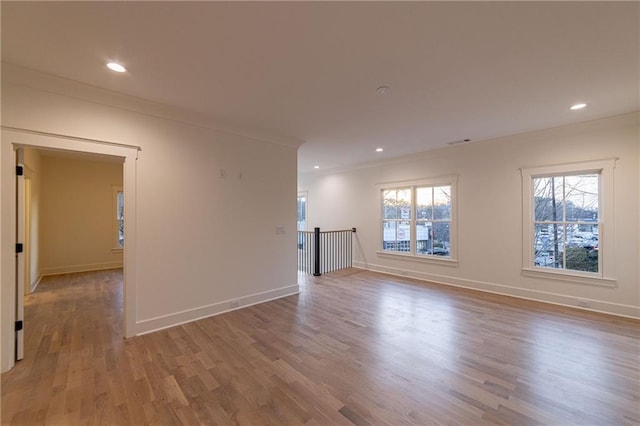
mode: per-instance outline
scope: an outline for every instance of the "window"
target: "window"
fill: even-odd
[[[305,193],[300,193],[297,197],[297,229],[298,233],[297,239],[298,239],[297,243],[298,249],[304,249],[306,239],[304,234],[299,231],[306,231],[307,229],[306,212],[307,214],[307,197]]]
[[[114,216],[113,227],[114,243],[113,247],[117,250],[124,248],[124,194],[121,186],[113,186],[112,189],[113,194]]]
[[[455,230],[453,226],[455,206],[454,194],[455,190],[454,178],[449,178],[444,180],[418,181],[406,186],[390,187],[382,187],[382,217],[381,221],[382,231],[382,253],[391,254],[396,253],[424,259],[439,259],[449,261],[455,259]]]
[[[612,279],[613,229],[613,176],[614,160],[601,161],[527,169],[523,169],[524,225],[524,271],[540,274],[561,274],[566,277],[585,277],[578,282],[596,284]]]
[[[564,175],[533,178],[534,221],[533,225],[534,265],[540,267],[599,273],[598,241],[599,233],[599,172],[575,175]]]
[[[306,231],[307,226],[306,223],[306,205],[307,199],[306,194],[299,194],[297,197],[297,231]]]

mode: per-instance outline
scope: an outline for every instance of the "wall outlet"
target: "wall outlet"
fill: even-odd
[[[577,305],[578,307],[582,307],[586,308],[590,307],[590,303],[588,301],[580,299],[577,300]]]
[[[237,301],[231,301],[230,304],[230,308],[238,308],[239,306],[239,301],[235,300]]]

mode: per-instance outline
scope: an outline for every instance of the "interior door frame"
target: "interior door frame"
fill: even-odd
[[[2,127],[1,135],[0,158],[0,183],[2,191],[0,197],[0,320],[0,370],[4,372],[12,368],[15,363],[15,328],[17,295],[16,282],[16,255],[15,251],[17,226],[16,209],[16,167],[17,163],[16,152],[18,148],[29,147],[39,149],[48,149],[107,155],[123,158],[123,183],[125,202],[124,220],[126,224],[127,240],[123,255],[124,271],[123,280],[124,336],[128,338],[136,335],[136,288],[137,220],[136,205],[137,195],[136,172],[140,147],[112,142],[66,136],[15,128]]]
[[[32,286],[33,282],[31,273],[32,251],[32,243],[31,245],[32,231],[32,209],[31,202],[33,186],[32,188],[33,171],[26,165],[24,165],[24,204],[25,208],[24,215],[24,227],[25,231],[24,238],[24,294],[27,295],[33,291]]]
[[[25,227],[26,223],[26,191],[24,153],[23,147],[16,150],[16,171],[18,166],[23,172],[18,175],[16,172],[16,238],[16,242],[22,243],[22,250],[16,250],[15,265],[15,286],[16,290],[15,303],[15,323],[24,324],[24,304],[25,258],[26,250],[28,250]],[[15,361],[23,360],[24,354],[24,327],[15,327]]]

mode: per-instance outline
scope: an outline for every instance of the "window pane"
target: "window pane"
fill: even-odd
[[[399,251],[406,252],[410,252],[410,239],[411,235],[410,226],[410,221],[399,221],[397,228],[397,240],[399,244]]]
[[[433,187],[434,195],[434,219],[445,220],[451,220],[451,186]]]
[[[535,266],[553,268],[563,268],[563,254],[565,242],[564,226],[556,224],[536,224],[534,228],[534,262]]]
[[[383,223],[383,250],[397,250],[397,221],[392,221],[384,220]]]
[[[118,223],[118,241],[119,247],[123,247],[124,245],[124,222],[123,220],[119,220]]]
[[[304,196],[301,196],[297,197],[297,220],[298,222],[302,222],[306,221],[306,197]]]
[[[118,191],[116,197],[116,202],[117,206],[116,217],[118,224],[118,247],[124,247],[124,195],[123,191]]]
[[[297,231],[306,231],[306,196],[297,196]],[[300,241],[301,240],[302,236],[299,236]],[[301,242],[299,242],[299,246],[301,246]]]
[[[589,272],[598,272],[598,250],[593,248],[579,247],[567,247],[566,260],[566,269]]]
[[[565,180],[566,221],[590,221],[597,222],[598,218],[598,202],[599,198],[598,196],[599,176],[594,174],[589,175],[567,176]]]
[[[432,238],[431,236],[433,228],[433,223],[424,221],[416,221],[416,254],[432,254]]]
[[[417,201],[416,213],[417,219],[433,220],[433,188],[429,187],[423,188],[416,188],[416,203]]]
[[[555,262],[554,249],[554,242],[553,235],[554,237],[553,225],[549,224],[536,224],[534,228],[534,242],[535,266],[548,267],[553,267]]]
[[[118,218],[120,220],[124,218],[124,195],[121,191],[117,193],[117,220]]]
[[[433,229],[433,255],[448,256],[450,255],[450,222],[435,222]]]
[[[553,227],[551,224],[546,224],[535,224],[534,229],[534,246],[536,254],[542,251],[548,251],[552,249]]]
[[[383,190],[383,219],[396,219],[397,217],[396,196],[397,190]]]
[[[584,224],[567,226],[566,263],[566,269],[589,272],[598,272],[599,242],[599,238],[598,225]]]
[[[411,219],[411,189],[403,189],[397,191],[398,214],[400,219]]]
[[[562,208],[563,195],[562,182],[563,177],[543,177],[543,178],[533,178],[534,203],[535,221],[563,221]]]

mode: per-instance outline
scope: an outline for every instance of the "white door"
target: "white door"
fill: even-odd
[[[17,152],[16,183],[17,183],[16,200],[16,219],[17,223],[16,248],[16,316],[15,320],[16,340],[16,360],[23,360],[24,352],[24,332],[23,328],[24,320],[24,304],[25,256],[24,252],[26,248],[25,233],[25,183],[24,170],[23,149],[19,148]]]

